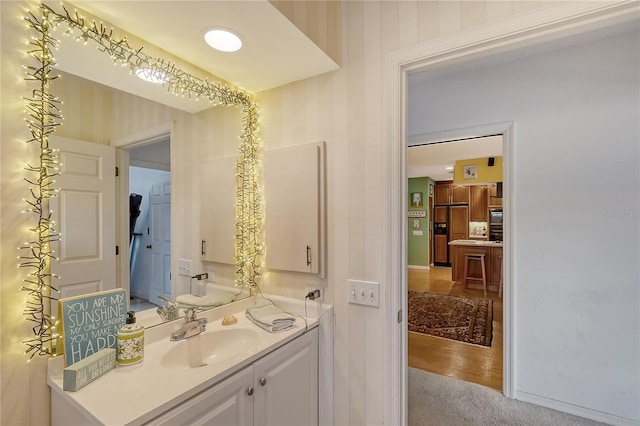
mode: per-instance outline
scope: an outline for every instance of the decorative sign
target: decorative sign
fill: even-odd
[[[426,211],[422,210],[409,210],[408,213],[408,217],[414,218],[417,217],[426,217]]]
[[[65,365],[69,366],[105,348],[113,348],[117,350],[117,331],[125,322],[128,309],[128,298],[126,289],[116,289],[63,299],[59,300],[59,312],[61,316],[65,358]]]

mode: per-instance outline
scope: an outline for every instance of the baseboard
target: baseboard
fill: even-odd
[[[514,390],[514,399],[525,402],[553,409],[562,412],[597,421],[617,426],[640,426],[640,421],[621,417],[607,413],[547,398],[521,391]]]
[[[429,270],[430,268],[430,266],[420,265],[408,265],[408,268],[411,269]]]

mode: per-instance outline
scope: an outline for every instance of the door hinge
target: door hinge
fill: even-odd
[[[402,323],[402,310],[401,308],[398,312],[397,317],[397,321],[398,323]]]
[[[201,240],[201,255],[206,255],[206,242],[205,240]]]
[[[119,168],[117,165],[115,168],[115,176],[118,177],[119,175]]]
[[[116,244],[115,251],[116,256],[120,255],[119,254],[119,246],[117,245]]]

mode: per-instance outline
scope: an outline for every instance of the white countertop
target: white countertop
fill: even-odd
[[[234,358],[195,368],[169,368],[161,365],[161,357],[175,345],[185,342],[169,342],[169,334],[181,325],[183,321],[176,321],[148,329],[145,333],[145,356],[142,363],[123,367],[119,366],[75,393],[64,391],[62,374],[64,366],[63,357],[49,359],[48,383],[52,390],[90,418],[94,418],[101,423],[111,425],[131,425],[143,423],[152,419],[173,406],[189,398],[224,378],[242,369],[267,353],[303,334],[306,329],[312,329],[318,325],[318,319],[307,318],[307,326],[302,318],[297,318],[295,327],[288,331],[277,333],[270,333],[252,323],[245,315],[246,308],[255,304],[255,298],[251,297],[222,307],[201,313],[199,317],[207,317],[209,322],[205,333],[222,329],[221,320],[225,314],[232,313],[237,317],[238,323],[223,328],[252,327],[260,333],[260,344],[256,348],[240,354]]]
[[[495,247],[503,247],[503,241],[497,241],[475,240],[455,240],[449,242],[448,245],[465,246],[474,246]]]

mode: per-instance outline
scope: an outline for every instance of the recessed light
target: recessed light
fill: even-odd
[[[454,167],[452,166],[447,166],[445,169],[448,171],[453,171],[454,169]]]
[[[135,72],[136,76],[141,79],[148,82],[156,84],[164,84],[169,80],[164,72],[156,69],[156,70],[149,68],[138,68]]]
[[[231,31],[223,28],[212,28],[207,30],[204,36],[206,43],[214,49],[224,52],[235,52],[241,49],[243,44],[241,39],[238,35]]]

